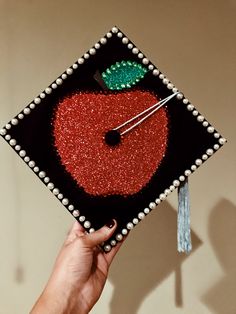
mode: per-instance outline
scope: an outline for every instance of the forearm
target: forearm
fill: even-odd
[[[43,293],[39,298],[30,313],[31,314],[55,314],[68,314],[70,313],[66,305],[63,305],[61,301],[59,299],[59,301],[54,298],[53,299],[49,296]]]
[[[66,288],[63,296],[60,288],[60,291],[58,291],[54,288],[50,287],[47,286],[35,304],[30,313],[31,314],[88,314],[88,311],[82,310],[83,306],[79,307],[79,300],[76,300],[76,297],[68,293],[66,293]]]

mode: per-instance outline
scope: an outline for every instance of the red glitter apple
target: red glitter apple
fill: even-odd
[[[60,159],[66,170],[78,184],[81,187],[89,194],[97,196],[114,195],[131,195],[140,191],[150,180],[153,175],[157,170],[166,152],[168,132],[168,119],[166,110],[163,106],[149,118],[128,133],[121,137],[121,141],[116,145],[112,146],[105,140],[108,132],[159,101],[155,95],[151,92],[138,89],[132,89],[124,91],[100,93],[90,92],[77,92],[63,99],[56,108],[53,123],[54,144],[59,155]]]

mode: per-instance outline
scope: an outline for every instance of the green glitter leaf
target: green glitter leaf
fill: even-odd
[[[102,77],[107,87],[111,90],[121,90],[126,88],[130,88],[137,84],[144,76],[145,74],[148,70],[140,64],[133,61],[120,61],[122,62],[117,62],[108,68],[102,73]]]

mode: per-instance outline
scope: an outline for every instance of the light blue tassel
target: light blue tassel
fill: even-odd
[[[189,253],[190,252],[192,248],[191,239],[190,218],[190,209],[189,194],[188,179],[185,180],[185,181],[181,183],[178,189],[178,229],[177,233],[178,247],[178,251],[181,252]]]

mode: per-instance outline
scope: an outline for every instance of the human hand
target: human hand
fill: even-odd
[[[99,298],[101,294],[107,278],[109,267],[114,257],[121,246],[121,242],[108,253],[105,253],[97,246],[110,238],[116,228],[116,222],[113,220],[105,226],[91,234],[86,234],[82,226],[76,221],[69,233],[56,260],[51,276],[43,292],[30,313],[31,314],[87,314],[92,308]]]

